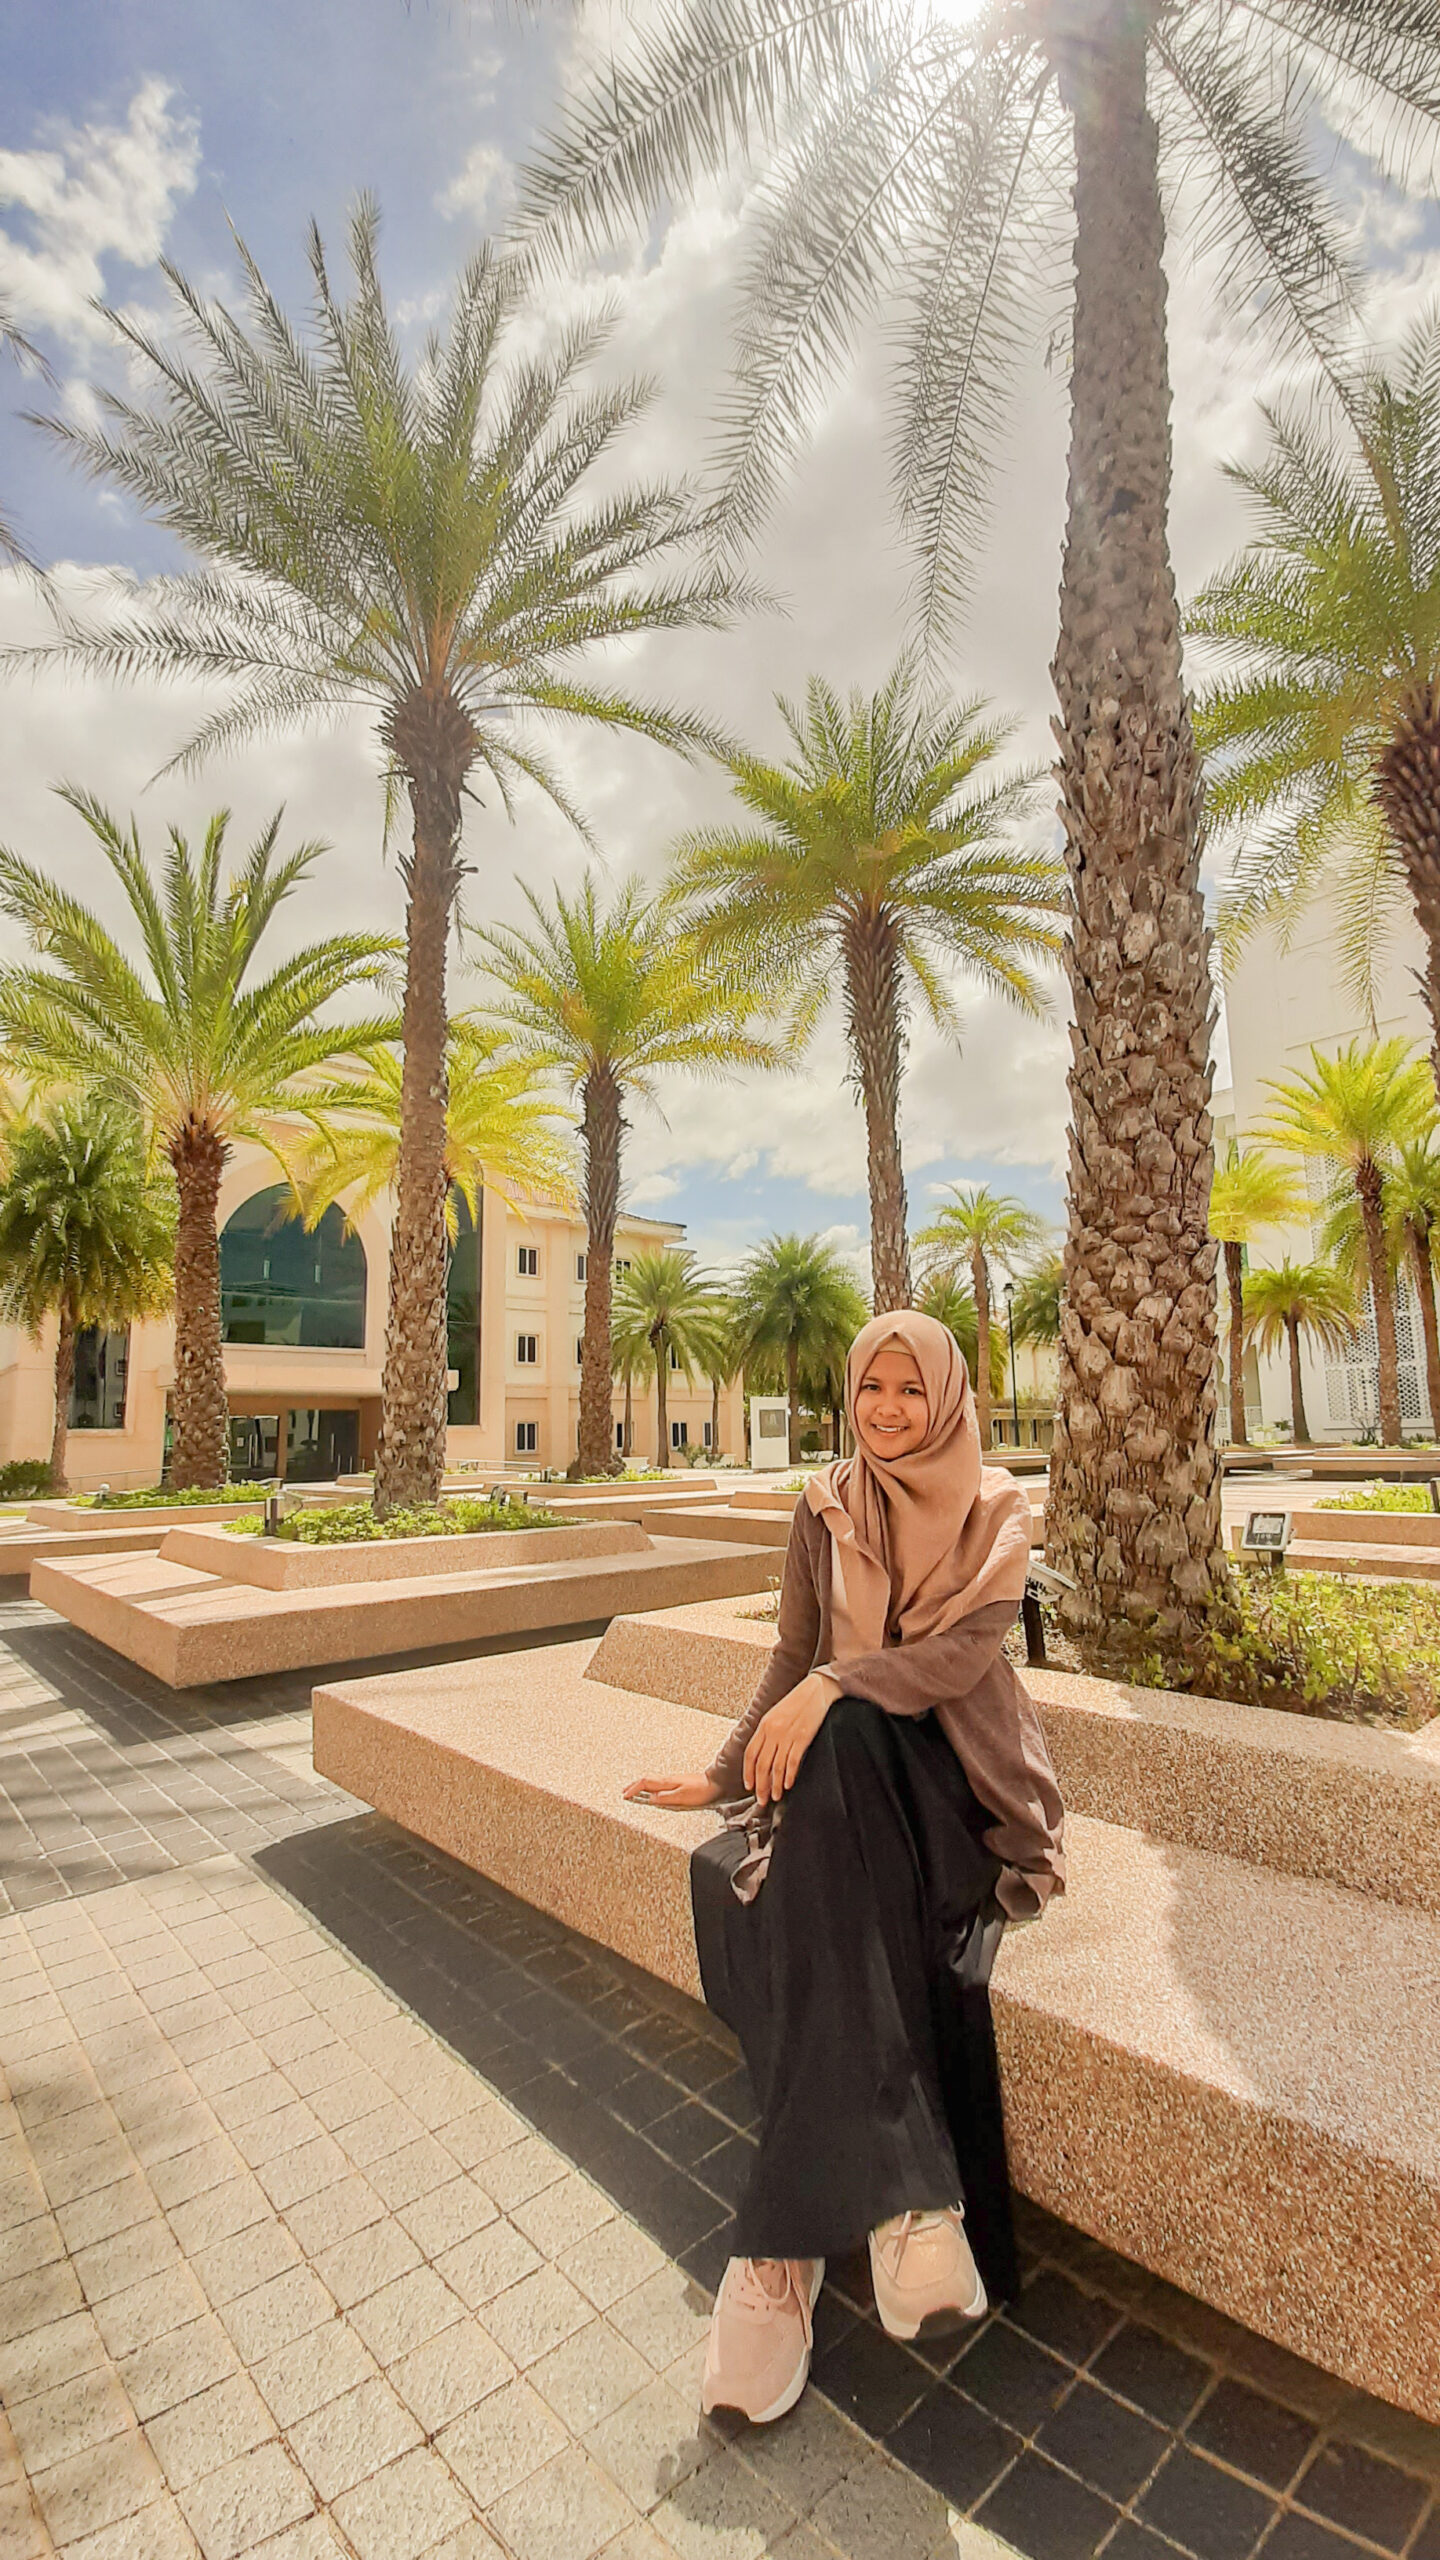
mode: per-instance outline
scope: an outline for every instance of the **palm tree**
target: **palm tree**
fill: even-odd
[[[1425,1132],[1435,1117],[1434,1085],[1428,1062],[1414,1057],[1408,1043],[1398,1037],[1364,1049],[1354,1042],[1331,1058],[1312,1047],[1310,1072],[1268,1085],[1276,1107],[1262,1137],[1329,1166],[1340,1194],[1336,1207],[1342,1222],[1353,1192],[1375,1322],[1378,1356],[1380,1437],[1389,1446],[1402,1441],[1392,1259],[1386,1234],[1385,1183],[1401,1146]]]
[[[461,1201],[476,1225],[482,1189],[506,1200],[543,1200],[572,1210],[576,1202],[572,1125],[561,1099],[539,1079],[532,1061],[508,1054],[498,1033],[462,1017],[452,1020],[447,1046],[446,1179],[447,1240],[454,1249]],[[358,1060],[354,1072],[308,1089],[304,1097],[305,1134],[297,1140],[282,1139],[278,1146],[304,1207],[307,1226],[316,1226],[330,1206],[343,1198],[352,1219],[395,1184],[401,1144],[404,1063],[395,1043],[383,1043]]]
[[[140,1128],[132,1114],[101,1094],[55,1098],[16,1131],[0,1191],[0,1308],[36,1338],[49,1315],[57,1320],[51,1477],[57,1491],[66,1488],[66,1453],[77,1335],[88,1327],[121,1330],[140,1317],[161,1312],[173,1296],[174,1203],[152,1178]]]
[[[933,1277],[952,1276],[967,1268],[975,1305],[977,1342],[974,1388],[982,1451],[991,1447],[991,1347],[992,1265],[1009,1272],[1037,1249],[1047,1234],[1046,1222],[1016,1198],[996,1194],[983,1184],[949,1186],[952,1195],[928,1226],[918,1231],[916,1242],[928,1250],[927,1272]]]
[[[784,1380],[789,1409],[789,1461],[799,1465],[802,1372],[829,1377],[869,1313],[853,1274],[836,1250],[818,1236],[773,1235],[752,1251],[738,1270],[734,1285],[734,1323],[747,1365],[773,1362]]]
[[[520,1056],[539,1070],[559,1071],[579,1098],[582,1189],[587,1238],[578,1474],[592,1475],[613,1469],[611,1313],[615,1224],[619,1213],[627,1097],[653,1098],[657,1078],[667,1069],[711,1077],[737,1066],[779,1064],[777,1048],[745,1028],[756,997],[732,971],[697,966],[678,936],[673,907],[650,894],[638,876],[625,880],[603,904],[597,879],[589,871],[573,901],[555,889],[547,903],[526,886],[524,893],[533,921],[528,930],[493,927],[477,930],[474,944],[496,992],[483,1011]]]
[[[724,1307],[710,1281],[696,1268],[693,1254],[683,1248],[668,1248],[637,1255],[615,1289],[615,1341],[634,1369],[653,1364],[657,1412],[657,1467],[668,1469],[671,1462],[667,1385],[672,1365],[690,1382],[696,1372],[707,1375],[726,1321]]]
[[[1298,1444],[1308,1444],[1311,1436],[1304,1404],[1299,1335],[1306,1332],[1326,1351],[1337,1356],[1356,1340],[1360,1327],[1353,1296],[1344,1275],[1328,1263],[1293,1264],[1287,1259],[1276,1267],[1250,1270],[1244,1280],[1245,1337],[1263,1352],[1277,1351],[1283,1338],[1288,1347],[1292,1410],[1292,1439]]]
[[[16,325],[11,306],[4,298],[0,298],[0,351],[9,355],[22,370],[38,372],[47,382],[53,382],[54,376],[46,360]],[[0,510],[0,560],[8,565],[28,568],[32,566],[23,544],[8,515]]]
[[[923,1280],[915,1298],[917,1307],[948,1327],[962,1351],[972,1381],[977,1378],[979,1366],[979,1331],[973,1286],[955,1267],[937,1269]],[[1003,1396],[1005,1380],[1005,1349],[997,1327],[989,1328],[988,1386],[991,1402]]]
[[[1408,333],[1392,370],[1373,357],[1346,387],[1345,413],[1265,411],[1271,450],[1258,466],[1230,466],[1229,476],[1250,500],[1256,531],[1247,551],[1208,582],[1190,608],[1189,628],[1240,668],[1208,691],[1197,711],[1197,733],[1210,763],[1206,797],[1213,822],[1245,838],[1222,908],[1222,932],[1234,950],[1266,919],[1288,926],[1325,882],[1336,892],[1349,979],[1369,1005],[1380,933],[1398,894],[1407,897],[1426,955],[1420,982],[1430,1017],[1432,1062],[1440,1079],[1440,309],[1432,307]]]
[[[1011,733],[976,701],[957,707],[924,684],[917,660],[903,655],[878,693],[841,700],[830,686],[812,677],[802,710],[777,698],[794,753],[778,766],[737,750],[725,758],[737,798],[758,826],[692,835],[677,848],[675,875],[699,950],[772,986],[772,1000],[800,994],[791,1025],[793,1054],[799,1054],[816,1028],[831,984],[841,995],[853,1076],[866,1119],[873,1293],[877,1311],[909,1305],[911,1286],[899,1120],[907,1015],[916,996],[942,1033],[958,1037],[959,1021],[947,974],[956,969],[1034,1015],[1045,1007],[1026,960],[1057,950],[1058,866],[1017,849],[1012,833],[1033,799],[1033,774],[991,780],[985,772]]]
[[[1396,136],[1424,150],[1440,117],[1440,55],[1429,10],[1398,0],[1019,0],[951,11],[917,0],[797,8],[787,0],[661,0],[623,23],[595,9],[601,40],[519,189],[525,241],[534,262],[637,228],[750,149],[765,161],[725,451],[731,522],[751,526],[837,368],[880,313],[889,323],[895,495],[918,556],[917,611],[940,633],[960,601],[1026,320],[1055,343],[1052,242],[1070,252],[1068,518],[1056,659],[1061,815],[1071,879],[1072,1143],[1060,1403],[1048,1509],[1050,1555],[1075,1581],[1066,1622],[1099,1640],[1132,1624],[1163,1650],[1198,1641],[1225,1584],[1214,1411],[1216,1314],[1208,1221],[1211,977],[1199,868],[1199,797],[1169,545],[1171,402],[1166,337],[1166,202],[1194,208],[1230,306],[1310,349],[1327,350],[1346,289],[1345,252],[1319,176],[1340,136],[1372,167]]]
[[[363,201],[351,222],[352,300],[337,299],[317,233],[309,240],[316,304],[309,332],[294,328],[242,247],[248,295],[236,317],[172,274],[178,336],[155,337],[138,317],[110,314],[132,371],[154,394],[148,407],[101,392],[99,426],[52,418],[49,429],[91,476],[119,488],[208,565],[152,584],[108,617],[65,625],[64,656],[105,672],[227,680],[228,700],[196,731],[179,761],[355,702],[372,706],[390,780],[408,792],[414,835],[400,866],[407,900],[401,1140],[375,1497],[377,1511],[436,1498],[443,1473],[446,1419],[445,1172],[446,951],[460,881],[462,805],[482,770],[508,814],[516,784],[529,780],[569,810],[561,781],[516,721],[527,714],[625,726],[682,749],[714,742],[703,724],[576,679],[576,657],[615,637],[726,620],[741,592],[723,572],[677,574],[673,562],[697,530],[696,510],[683,490],[655,480],[591,495],[591,474],[646,402],[643,386],[588,390],[581,379],[605,332],[570,327],[542,354],[519,354],[513,271],[482,248],[459,277],[447,330],[407,365],[376,271],[376,212]]]
[[[1016,1283],[1013,1307],[1013,1322],[1016,1342],[1041,1348],[1051,1348],[1060,1340],[1063,1311],[1063,1256],[1057,1250],[1040,1256],[1032,1266],[1021,1273]]]
[[[1239,1447],[1247,1444],[1244,1380],[1244,1250],[1260,1230],[1300,1223],[1308,1217],[1308,1202],[1303,1186],[1294,1172],[1267,1159],[1257,1149],[1244,1149],[1231,1140],[1224,1161],[1216,1168],[1210,1202],[1210,1230],[1222,1247],[1229,1303],[1229,1357],[1230,1439]]]
[[[1432,1434],[1440,1439],[1440,1327],[1437,1322],[1434,1258],[1440,1215],[1440,1134],[1433,1126],[1418,1137],[1399,1144],[1396,1164],[1386,1181],[1387,1219],[1398,1230],[1402,1253],[1408,1255],[1413,1282],[1420,1309],[1425,1350],[1427,1388]]]
[[[24,929],[38,958],[0,971],[0,1041],[23,1071],[117,1098],[140,1116],[150,1144],[169,1159],[176,1184],[174,1436],[170,1476],[176,1487],[218,1487],[227,1473],[227,1411],[222,1344],[217,1206],[223,1168],[235,1140],[269,1142],[275,1120],[300,1102],[305,1085],[385,1034],[383,1019],[326,1024],[320,1015],[337,996],[381,974],[396,948],[385,936],[351,933],[329,936],[294,953],[261,979],[251,974],[260,942],[282,904],[312,869],[324,848],[309,842],[280,858],[278,813],[231,876],[222,873],[229,813],[211,818],[198,854],[174,828],[157,875],[146,859],[133,818],[128,832],[91,796],[68,789],[61,794],[95,837],[133,920],[144,962],[129,959],[99,918],[47,875],[8,851],[0,851],[0,911]]]

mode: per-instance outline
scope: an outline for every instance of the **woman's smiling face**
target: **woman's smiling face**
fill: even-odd
[[[913,1356],[896,1343],[879,1350],[868,1362],[856,1390],[854,1401],[855,1424],[860,1438],[871,1455],[893,1459],[920,1447],[929,1426],[929,1408],[919,1368]]]

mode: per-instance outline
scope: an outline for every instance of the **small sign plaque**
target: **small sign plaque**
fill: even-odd
[[[1292,1516],[1285,1511],[1252,1511],[1247,1515],[1242,1542],[1242,1551],[1282,1556],[1292,1540]]]

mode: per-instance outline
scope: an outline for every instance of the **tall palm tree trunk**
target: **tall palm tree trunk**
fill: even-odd
[[[1297,1444],[1308,1444],[1311,1436],[1304,1402],[1302,1374],[1299,1318],[1292,1312],[1286,1318],[1289,1358],[1292,1412],[1292,1437]]]
[[[1373,1159],[1366,1158],[1357,1168],[1354,1176],[1360,1209],[1377,1340],[1380,1439],[1385,1446],[1400,1446],[1402,1439],[1394,1294],[1385,1238],[1382,1172]]]
[[[790,1467],[797,1467],[801,1461],[800,1437],[799,1339],[792,1334],[786,1345],[786,1377],[788,1420],[788,1444],[787,1453]]]
[[[1425,1351],[1427,1394],[1433,1436],[1440,1436],[1440,1329],[1438,1325],[1430,1228],[1432,1221],[1413,1218],[1406,1221],[1416,1293],[1419,1301]]]
[[[446,1282],[447,943],[460,874],[458,850],[463,782],[474,752],[474,734],[464,713],[450,700],[419,696],[404,705],[395,718],[390,741],[408,780],[413,816],[413,848],[402,869],[407,893],[407,956],[402,1028],[401,1140],[390,1254],[387,1329],[373,1499],[377,1515],[437,1500],[445,1465],[448,1360]]]
[[[972,1283],[976,1312],[976,1376],[972,1383],[982,1454],[989,1452],[992,1442],[992,1421],[990,1351],[990,1299],[988,1266],[983,1252],[978,1247],[971,1253]]]
[[[174,1268],[175,1382],[170,1401],[173,1432],[169,1480],[176,1489],[217,1489],[226,1481],[228,1454],[226,1394],[221,1319],[218,1199],[227,1148],[215,1131],[203,1122],[188,1118],[171,1137],[168,1151],[176,1179],[178,1204]]]
[[[712,1377],[711,1450],[713,1456],[717,1457],[720,1453],[720,1410],[722,1387],[722,1382],[719,1375]]]
[[[658,1468],[669,1469],[671,1461],[669,1441],[668,1402],[669,1342],[662,1329],[658,1339],[652,1338],[656,1367],[657,1449],[656,1464]]]
[[[1223,1247],[1229,1314],[1228,1368],[1229,1374],[1230,1440],[1236,1446],[1247,1446],[1246,1407],[1243,1363],[1244,1357],[1243,1249],[1239,1243],[1227,1240]]]
[[[1440,694],[1427,687],[1400,715],[1376,768],[1375,796],[1390,833],[1399,850],[1424,947],[1424,967],[1415,974],[1430,1018],[1432,1065],[1440,1092]],[[1440,1414],[1431,1416],[1440,1432]]]
[[[69,1415],[74,1379],[77,1328],[73,1304],[68,1297],[61,1301],[58,1314],[54,1378],[54,1415],[50,1461],[50,1475],[54,1491],[61,1494],[68,1490],[66,1469]]]
[[[1066,960],[1073,1001],[1069,1199],[1057,1416],[1047,1518],[1051,1558],[1077,1581],[1064,1615],[1080,1634],[1118,1636],[1127,1618],[1175,1648],[1197,1637],[1224,1582],[1217,1447],[1215,1249],[1206,1229],[1213,1157],[1209,1112],[1212,985],[1199,875],[1197,762],[1182,678],[1178,618],[1167,531],[1170,446],[1162,219],[1155,128],[1146,105],[1146,44],[1154,7],[1102,0],[1082,11],[1058,9],[1051,47],[1074,133],[1076,237],[1069,502],[1055,679],[1061,714],[1058,778],[1072,892]]]
[[[876,1313],[910,1306],[912,1291],[907,1229],[907,1205],[899,1131],[900,1098],[904,1051],[899,943],[893,921],[884,912],[852,914],[844,933],[846,1015],[850,1046],[866,1118],[868,1183],[871,1215],[872,1295]]]
[[[614,1472],[612,1321],[614,1236],[618,1217],[621,1157],[624,1129],[619,1085],[608,1068],[594,1067],[585,1078],[581,1129],[587,1245],[577,1470],[582,1477]]]
[[[624,1372],[624,1399],[622,1433],[622,1454],[627,1460],[633,1455],[633,1371],[627,1363]]]

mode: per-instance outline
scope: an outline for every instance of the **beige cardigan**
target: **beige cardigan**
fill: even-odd
[[[831,1541],[824,1524],[802,1499],[796,1510],[786,1555],[775,1645],[754,1697],[706,1773],[730,1801],[746,1796],[742,1762],[748,1741],[764,1714],[815,1668],[824,1667],[851,1694],[896,1715],[918,1716],[934,1709],[982,1807],[994,1817],[982,1836],[1004,1869],[996,1896],[1010,1919],[1032,1919],[1064,1885],[1063,1807],[1037,1710],[1001,1647],[1017,1612],[1005,1601],[975,1612],[952,1628],[909,1644],[890,1643],[876,1653],[832,1664],[830,1601]]]

